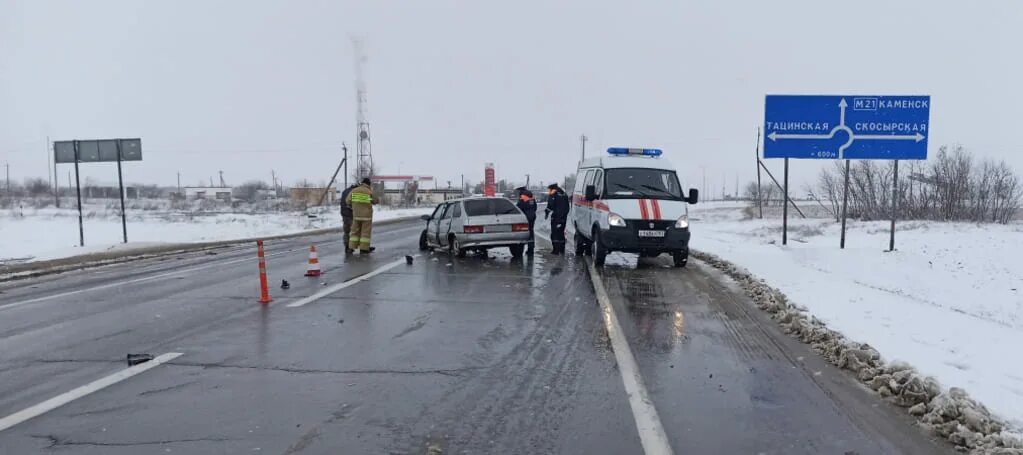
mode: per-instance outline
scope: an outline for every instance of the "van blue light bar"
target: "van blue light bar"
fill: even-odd
[[[612,147],[607,150],[608,154],[617,156],[638,155],[643,156],[658,157],[662,155],[662,150],[658,149],[625,148],[621,147]]]

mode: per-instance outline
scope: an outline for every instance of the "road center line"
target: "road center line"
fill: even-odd
[[[181,356],[182,353],[171,352],[163,354],[147,362],[133,366],[87,384],[0,419],[0,432],[62,406],[66,404],[142,373]]]
[[[600,304],[605,324],[629,401],[638,432],[645,454],[672,455],[673,451],[654,405],[646,389],[630,347],[624,335],[601,278],[592,261],[586,260],[597,299]]]
[[[401,258],[378,268],[368,273],[359,276],[338,284],[328,287],[321,291],[287,305],[286,306],[290,308],[294,308],[303,306],[358,283],[369,279],[385,272],[406,262],[406,258]]]

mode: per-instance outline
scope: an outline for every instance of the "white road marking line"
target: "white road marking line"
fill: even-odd
[[[62,394],[0,419],[0,432],[62,406],[75,400],[142,373],[181,356],[182,353],[171,352],[163,354],[147,362],[133,366]]]
[[[328,287],[321,291],[292,303],[285,306],[292,308],[300,307],[313,302],[329,295],[358,283],[369,279],[385,272],[406,262],[406,258],[401,258],[378,268],[370,272],[344,282]],[[418,255],[413,256],[418,258]]]
[[[592,261],[586,260],[597,298],[600,304],[606,327],[629,401],[638,432],[645,454],[672,455],[673,451],[654,405],[646,389],[630,347],[624,335],[601,278]]]

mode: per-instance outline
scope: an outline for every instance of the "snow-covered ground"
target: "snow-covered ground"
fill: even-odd
[[[78,247],[79,236],[77,210],[51,208],[0,210],[0,264],[54,259],[106,251],[144,248],[164,244],[191,243],[252,238],[296,233],[308,230],[341,227],[340,215],[335,211],[322,212],[312,219],[303,212],[255,213],[193,212],[167,210],[153,211],[128,211],[128,244],[123,244],[121,220],[117,212],[94,206],[88,210],[84,221],[85,247]],[[378,207],[375,214],[376,221],[431,213],[432,208],[390,210]]]
[[[788,246],[781,246],[781,219],[748,219],[740,204],[728,203],[699,204],[691,209],[692,248],[710,253],[743,267],[785,293],[794,302],[851,339],[873,345],[890,361],[902,360],[937,378],[944,387],[960,387],[1018,428],[1023,428],[1023,365],[1019,351],[1023,344],[1023,222],[1006,225],[904,221],[897,224],[895,252],[887,252],[889,222],[849,222],[846,250],[839,249],[840,226],[832,220],[790,218]]]

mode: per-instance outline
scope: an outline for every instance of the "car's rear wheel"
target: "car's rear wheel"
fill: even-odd
[[[594,228],[592,236],[592,243],[591,248],[594,259],[594,264],[597,266],[602,266],[605,264],[608,251],[601,240],[599,230]]]
[[[449,240],[449,252],[450,254],[459,258],[464,258],[467,254],[467,249],[462,247],[460,242],[456,236],[452,235]]]
[[[512,245],[508,247],[513,258],[520,258],[523,256],[524,250],[524,245]]]
[[[419,251],[426,251],[430,250],[428,242],[428,232],[424,229],[421,233],[419,241]]]
[[[688,251],[682,250],[684,251],[677,251],[672,253],[673,261],[675,267],[685,267],[688,261]]]

